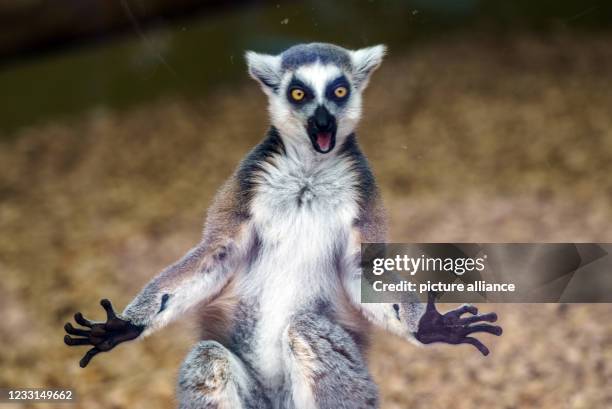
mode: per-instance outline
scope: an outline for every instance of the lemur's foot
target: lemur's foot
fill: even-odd
[[[64,328],[67,333],[79,337],[72,337],[67,334],[64,338],[64,342],[70,346],[90,345],[94,347],[88,350],[79,363],[82,368],[86,367],[92,358],[99,353],[108,351],[112,349],[120,343],[137,338],[143,332],[143,327],[135,325],[127,321],[117,317],[109,300],[105,299],[100,301],[107,314],[107,321],[103,323],[95,323],[85,319],[81,313],[77,312],[74,317],[75,321],[80,325],[90,329],[78,328],[73,327],[71,323],[65,324]]]
[[[481,352],[485,356],[489,354],[489,350],[482,342],[475,338],[468,335],[480,332],[492,334],[498,336],[502,334],[502,327],[483,323],[484,322],[493,322],[497,321],[497,313],[490,313],[478,315],[478,311],[476,307],[469,305],[464,305],[443,315],[436,310],[435,303],[435,294],[429,293],[428,302],[426,311],[419,321],[419,328],[415,335],[417,340],[425,344],[440,342],[452,344],[471,344]],[[473,315],[462,319],[461,317],[464,313],[469,313]]]

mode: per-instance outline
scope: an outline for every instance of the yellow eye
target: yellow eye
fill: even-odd
[[[335,96],[339,98],[343,98],[347,95],[348,91],[346,87],[342,86],[338,86],[340,87],[335,88],[334,93]]]
[[[291,90],[290,94],[293,100],[298,101],[299,101],[303,100],[305,96],[305,92],[301,89],[297,88],[295,88]]]

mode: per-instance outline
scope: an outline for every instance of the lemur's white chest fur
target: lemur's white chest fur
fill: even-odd
[[[338,272],[337,255],[346,242],[358,211],[356,186],[357,181],[349,159],[331,155],[319,161],[303,161],[289,154],[275,157],[271,164],[267,164],[252,202],[251,210],[253,227],[260,241],[259,256],[245,273],[239,286],[243,295],[258,300],[260,319],[255,330],[255,351],[262,366],[259,370],[271,381],[282,374],[281,339],[289,319],[295,313],[313,306],[316,300],[336,300],[341,287]]]

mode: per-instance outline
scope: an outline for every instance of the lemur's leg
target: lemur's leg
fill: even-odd
[[[116,314],[108,300],[103,300],[102,305],[107,313],[107,322],[92,322],[86,319],[78,312],[75,317],[76,322],[85,328],[76,328],[67,323],[65,329],[68,334],[65,338],[65,343],[71,346],[88,345],[92,347],[79,363],[84,368],[96,354],[110,350],[120,343],[148,334],[162,327],[196,304],[211,300],[221,293],[238,267],[243,263],[253,244],[253,232],[246,216],[239,210],[236,180],[231,179],[219,193],[209,211],[202,241],[180,260],[165,269],[148,283],[144,288],[130,303],[121,314]]]
[[[222,345],[214,341],[200,341],[188,354],[180,370],[177,391],[180,409],[209,409],[234,408],[238,409],[257,408],[270,408],[270,403],[258,381],[250,374],[248,369],[240,359]]]
[[[369,409],[378,407],[378,395],[377,388],[369,374],[363,357],[353,338],[341,327],[323,316],[309,313],[294,317],[283,335],[283,352],[286,363],[286,368],[292,389],[293,405],[296,409],[331,408],[342,408]]]

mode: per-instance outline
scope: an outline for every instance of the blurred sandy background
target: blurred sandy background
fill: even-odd
[[[174,407],[174,384],[179,365],[195,339],[188,317],[141,342],[122,345],[109,354],[98,355],[84,371],[77,366],[83,351],[63,345],[63,326],[77,310],[96,320],[104,315],[97,302],[106,296],[121,310],[153,275],[186,252],[199,239],[205,210],[218,186],[267,129],[265,100],[255,83],[247,80],[241,60],[236,60],[237,79],[199,95],[164,94],[118,108],[103,101],[78,112],[12,125],[0,137],[0,387],[41,387],[74,388],[79,396],[78,408]],[[358,133],[379,180],[390,215],[393,241],[463,241],[486,242],[529,241],[612,241],[612,46],[612,33],[602,30],[570,30],[558,27],[548,31],[510,30],[494,35],[485,30],[462,30],[393,48],[366,92],[365,117]],[[481,337],[493,352],[485,359],[469,346],[419,348],[383,333],[375,334],[369,364],[380,386],[383,408],[544,408],[591,409],[612,407],[612,305],[540,305],[480,305],[482,311],[497,310],[505,332],[501,338]],[[4,72],[35,70],[28,62],[7,67]],[[63,96],[49,93],[49,105]],[[10,405],[14,407],[53,407],[49,405]]]

